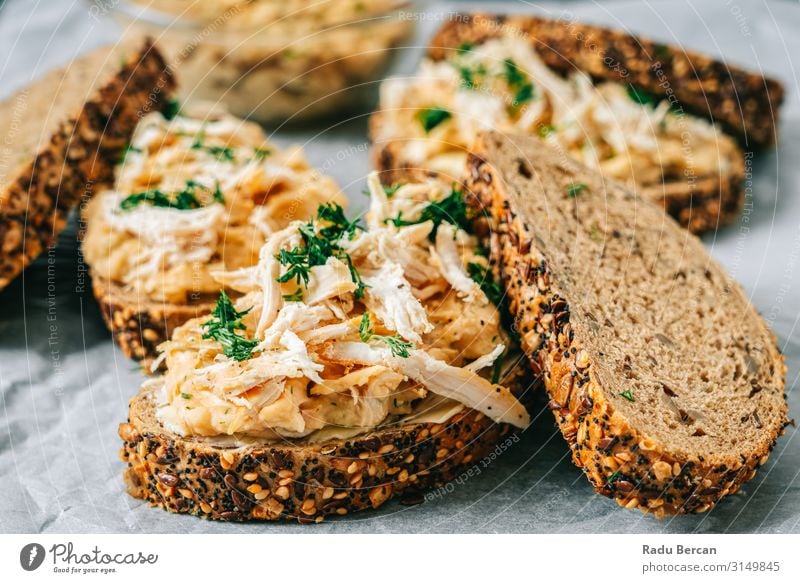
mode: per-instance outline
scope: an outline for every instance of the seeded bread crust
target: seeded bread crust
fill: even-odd
[[[146,370],[158,355],[157,346],[170,338],[173,330],[191,319],[210,313],[214,307],[214,301],[199,301],[186,304],[171,304],[148,300],[143,300],[121,286],[104,278],[93,276],[92,281],[93,293],[100,307],[104,319],[116,342],[127,357],[140,362]]]
[[[549,406],[571,450],[574,463],[582,470],[599,493],[615,500],[619,505],[653,513],[660,518],[666,515],[704,512],[710,509],[724,496],[735,493],[765,462],[778,437],[789,422],[785,400],[779,422],[765,429],[763,441],[748,455],[732,456],[724,463],[710,463],[701,456],[697,459],[686,459],[655,443],[639,429],[632,426],[609,399],[582,341],[567,298],[559,290],[552,270],[540,249],[541,241],[515,212],[505,191],[503,177],[496,167],[498,160],[488,160],[487,141],[499,139],[498,134],[489,134],[480,139],[469,161],[468,187],[474,203],[482,213],[481,228],[490,229],[489,244],[493,268],[506,286],[510,309],[535,375],[541,376],[550,398]],[[776,360],[772,363],[781,379],[776,393],[783,396],[784,361],[776,350]],[[549,167],[550,162],[527,158],[540,172],[564,173],[564,168]],[[528,151],[534,151],[532,144],[526,143]],[[517,144],[530,139],[518,137]],[[540,156],[544,147],[536,144]],[[573,177],[588,179],[585,174]]]
[[[726,132],[738,138],[747,149],[765,148],[776,144],[778,111],[784,97],[784,88],[779,81],[677,46],[658,43],[647,38],[612,29],[566,20],[556,20],[526,15],[501,16],[477,13],[456,15],[440,28],[430,43],[429,56],[435,60],[442,60],[465,42],[480,43],[503,34],[512,34],[533,47],[548,66],[563,73],[582,70],[597,80],[619,82],[641,88],[658,97],[668,98],[668,91],[674,92],[678,104],[688,111],[722,125]]]
[[[230,521],[265,520],[296,520],[302,523],[321,522],[326,516],[347,514],[360,510],[379,507],[392,497],[402,495],[401,503],[414,504],[422,502],[421,490],[441,486],[487,454],[509,431],[509,426],[497,425],[480,413],[470,410],[463,411],[442,424],[425,423],[384,428],[356,438],[315,443],[280,443],[231,447],[215,445],[201,438],[186,438],[165,430],[155,417],[155,394],[153,389],[144,389],[131,402],[128,422],[120,425],[119,434],[124,443],[120,456],[128,466],[124,476],[129,495],[171,512],[191,514],[208,519]]]
[[[666,182],[662,185],[641,188],[639,195],[658,204],[683,227],[694,233],[704,233],[733,223],[739,215],[743,206],[745,194],[744,187],[745,170],[743,157],[738,157],[730,162],[732,166],[726,175],[702,177],[691,183],[681,180]],[[373,164],[380,172],[382,182],[387,185],[429,178],[437,178],[448,185],[463,181],[462,177],[445,176],[434,171],[418,167],[403,158],[403,142],[398,140],[373,147]],[[369,122],[373,128],[381,123],[381,113],[375,112]],[[372,129],[372,136],[376,135],[378,130]]]
[[[53,245],[65,225],[69,212],[103,185],[112,182],[114,165],[127,143],[140,117],[146,112],[159,109],[166,103],[174,84],[171,74],[156,47],[149,40],[134,50],[124,46],[100,49],[73,62],[70,66],[50,73],[29,87],[17,92],[0,105],[0,133],[8,143],[15,143],[14,150],[6,149],[0,158],[0,247],[0,289],[4,288],[47,248]]]

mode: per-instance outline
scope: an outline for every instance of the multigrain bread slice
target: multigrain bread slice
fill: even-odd
[[[692,232],[701,233],[732,223],[739,215],[744,201],[745,151],[752,152],[775,144],[778,111],[783,99],[783,88],[778,81],[676,46],[664,45],[636,35],[567,20],[555,20],[525,15],[456,14],[442,26],[429,43],[428,61],[435,64],[462,59],[464,52],[488,42],[508,39],[520,46],[528,46],[549,70],[562,77],[578,71],[585,73],[597,84],[607,82],[618,83],[630,90],[637,100],[668,101],[683,121],[695,118],[710,120],[722,131],[717,152],[687,153],[687,168],[665,166],[663,179],[654,180],[637,175],[628,182],[640,196],[659,203],[667,213]],[[440,137],[435,130],[427,139],[444,141],[451,155],[437,161],[430,156],[423,160],[418,159],[417,132],[410,130],[415,124],[392,122],[393,111],[383,101],[370,120],[374,164],[381,170],[388,185],[410,172],[439,175],[446,181],[461,180],[458,170],[451,170],[446,158],[458,153],[465,157],[470,147],[445,132]],[[462,77],[461,86],[472,87],[475,71],[456,65]],[[705,168],[697,160],[716,158],[721,163],[718,169]],[[476,119],[488,114],[485,105],[472,112]],[[553,126],[540,126],[539,131],[551,132]],[[533,74],[534,95],[540,88]],[[476,92],[490,95],[497,90],[491,89]],[[433,99],[421,92],[422,100]],[[408,105],[404,100],[401,109]]]
[[[723,126],[726,132],[737,137],[748,150],[770,147],[776,143],[778,111],[784,97],[784,88],[779,81],[683,47],[656,42],[646,37],[604,27],[563,19],[557,20],[528,15],[513,15],[461,14],[446,22],[437,32],[430,43],[429,54],[433,60],[442,60],[465,43],[478,44],[502,34],[510,33],[530,44],[551,68],[564,73],[580,68],[596,80],[615,81],[640,88],[653,95],[666,98],[672,93],[684,109],[699,116],[706,117]]]
[[[158,110],[166,103],[173,86],[171,74],[153,43],[146,41],[139,46],[121,45],[102,48],[76,60],[67,66],[49,73],[31,85],[15,93],[0,105],[0,134],[5,144],[0,154],[0,290],[4,287],[48,247],[52,245],[65,224],[69,212],[99,187],[113,179],[112,169],[126,145],[140,117],[145,113]]]
[[[663,515],[708,511],[721,497],[736,492],[766,460],[788,420],[784,389],[785,364],[771,332],[740,288],[708,254],[698,239],[683,230],[653,205],[533,138],[489,133],[481,137],[469,162],[468,187],[487,214],[493,263],[507,289],[510,308],[535,373],[542,375],[558,425],[571,447],[573,459],[600,493],[613,498],[621,505]]]
[[[441,423],[430,422],[388,426],[350,439],[336,439],[318,442],[226,443],[207,438],[184,437],[166,430],[155,416],[156,388],[139,392],[131,402],[128,422],[120,425],[119,434],[124,443],[120,458],[129,465],[124,477],[129,494],[169,511],[228,521],[293,519],[303,523],[319,522],[329,515],[345,515],[362,509],[377,508],[394,496],[402,495],[401,502],[414,504],[422,501],[421,491],[441,486],[486,456],[508,433],[508,426],[497,424],[475,410],[465,410]]]
[[[141,119],[124,157],[116,166],[113,186],[99,193],[81,210],[86,228],[82,243],[84,258],[91,271],[95,296],[111,332],[125,354],[147,367],[157,355],[156,347],[170,337],[172,329],[213,309],[220,287],[210,273],[250,266],[255,260],[267,234],[284,227],[293,220],[303,220],[315,213],[321,203],[344,200],[334,180],[315,171],[306,161],[299,147],[276,149],[257,124],[234,117],[215,104],[184,104],[175,115],[153,114]]]

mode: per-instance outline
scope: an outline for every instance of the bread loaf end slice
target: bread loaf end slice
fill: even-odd
[[[723,496],[736,492],[766,460],[788,420],[784,391],[785,364],[772,333],[739,287],[693,235],[687,233],[655,206],[534,138],[487,133],[480,138],[469,161],[468,188],[485,211],[490,230],[490,247],[494,266],[506,287],[510,307],[534,372],[541,374],[558,424],[570,446],[574,463],[583,470],[597,491],[624,506],[663,515],[708,511]]]
[[[127,144],[140,118],[149,111],[158,111],[167,103],[174,86],[172,74],[153,43],[147,39],[137,47],[126,43],[100,48],[45,76],[0,103],[0,138],[9,144],[0,154],[0,291],[38,256],[53,243],[65,225],[69,212],[81,202],[113,179],[113,168]]]

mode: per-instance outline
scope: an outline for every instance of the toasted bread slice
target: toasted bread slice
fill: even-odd
[[[334,439],[316,443],[286,441],[267,443],[224,442],[208,438],[184,437],[166,430],[155,416],[157,401],[156,388],[142,390],[131,402],[128,422],[120,425],[119,433],[124,443],[120,458],[129,465],[125,477],[129,494],[169,511],[228,521],[293,519],[304,523],[321,521],[327,515],[345,515],[358,510],[378,507],[393,497],[408,491],[407,503],[421,501],[420,490],[440,486],[483,457],[508,433],[508,426],[496,424],[480,413],[467,409],[441,423],[427,422],[388,426],[348,439]]]
[[[167,102],[173,87],[171,74],[153,43],[147,41],[137,48],[124,45],[102,48],[76,60],[66,67],[50,72],[30,86],[19,91],[0,104],[0,136],[15,147],[5,149],[0,156],[0,245],[3,251],[0,261],[0,290],[6,286],[46,248],[53,244],[66,223],[68,213],[82,200],[113,179],[113,169],[142,114],[161,109]]]
[[[509,294],[510,306],[534,371],[542,376],[558,424],[572,450],[573,459],[600,493],[613,498],[621,505],[662,515],[707,511],[722,497],[737,491],[765,461],[788,420],[784,391],[785,364],[772,333],[739,287],[694,236],[684,231],[654,205],[533,138],[492,133],[481,136],[469,161],[468,186],[487,213],[491,234],[491,255]]]
[[[750,151],[770,146],[776,141],[777,111],[783,99],[783,88],[779,82],[677,47],[659,44],[647,39],[599,27],[530,16],[492,16],[477,14],[454,17],[437,32],[430,44],[427,65],[453,61],[461,76],[460,87],[469,89],[455,101],[452,123],[459,129],[437,129],[422,137],[439,145],[423,156],[417,124],[395,119],[410,112],[417,101],[437,105],[442,92],[436,90],[436,80],[421,80],[431,86],[431,92],[410,90],[415,97],[396,99],[386,96],[398,93],[386,85],[380,108],[369,120],[374,162],[388,184],[411,172],[435,173],[448,182],[462,180],[459,170],[471,144],[469,127],[493,120],[492,107],[487,98],[517,99],[512,93],[491,86],[470,89],[478,73],[456,62],[467,51],[488,42],[504,39],[535,54],[542,64],[518,67],[533,79],[532,95],[542,91],[536,75],[537,67],[549,69],[555,79],[582,70],[597,84],[612,82],[625,86],[637,100],[669,101],[684,126],[681,135],[702,133],[707,128],[691,129],[691,120],[705,118],[721,129],[716,145],[706,144],[701,150],[684,142],[680,165],[670,154],[663,158],[663,176],[655,176],[652,170],[660,164],[653,160],[643,170],[623,153],[596,152],[599,162],[609,177],[625,180],[641,196],[659,204],[684,227],[699,234],[731,223],[739,216],[744,200],[745,161],[743,147]],[[421,73],[436,79],[442,72],[423,66]],[[532,134],[554,131],[554,126],[542,125]],[[670,145],[659,152],[657,158],[674,149]],[[467,104],[469,94],[475,95],[476,103]],[[615,111],[610,100],[602,105]],[[507,132],[503,126],[491,128]],[[400,85],[414,82],[399,80]]]

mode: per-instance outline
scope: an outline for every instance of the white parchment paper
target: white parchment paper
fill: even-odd
[[[117,425],[126,418],[128,399],[136,392],[143,377],[112,343],[80,266],[74,227],[63,234],[55,251],[43,257],[0,295],[0,532],[296,532],[310,529],[294,524],[220,524],[152,509],[124,494]],[[678,1],[589,4],[462,3],[455,6],[539,11],[558,16],[565,10],[587,21],[609,24],[695,49],[778,76],[785,84],[788,96],[782,114],[780,148],[754,159],[745,217],[738,223],[704,240],[709,249],[735,276],[773,327],[788,361],[787,389],[791,415],[799,415],[800,399],[794,388],[800,371],[800,332],[797,327],[800,310],[800,113],[794,55],[800,55],[800,5],[762,0]],[[570,463],[568,448],[545,411],[508,451],[418,507],[403,507],[392,501],[379,511],[364,513],[310,527],[315,532],[800,532],[800,444],[791,426],[758,476],[708,514],[661,520],[618,508],[614,502],[594,494],[581,472]],[[94,46],[118,38],[119,31],[109,19],[88,17],[86,5],[75,0],[7,0],[0,10],[0,92],[3,96],[49,69]],[[369,168],[364,116],[340,125],[329,124],[275,134],[278,144],[303,144],[313,164],[335,177],[351,196],[353,208],[363,207],[362,182]],[[397,71],[411,71],[422,50],[409,48],[398,61]],[[421,21],[417,42],[420,46],[440,22],[434,15]],[[454,5],[438,5],[434,10],[449,11]]]

